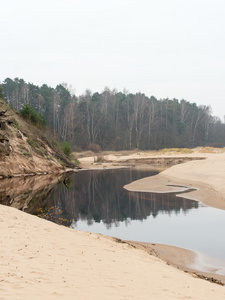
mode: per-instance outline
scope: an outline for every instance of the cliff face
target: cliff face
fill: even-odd
[[[9,108],[9,107],[4,101],[0,99],[0,178],[11,177],[22,175],[33,175],[49,173],[59,173],[66,170],[68,168],[75,168],[75,165],[56,147],[44,135],[38,128],[27,122],[16,112]]]

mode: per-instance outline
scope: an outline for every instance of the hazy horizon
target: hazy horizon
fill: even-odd
[[[148,97],[152,95],[157,98],[184,99],[198,104],[211,106],[214,115],[223,119],[225,112],[225,89],[224,85],[225,71],[225,61],[224,57],[225,49],[224,33],[225,23],[224,15],[225,11],[225,2],[221,0],[182,0],[160,0],[156,1],[138,0],[116,0],[112,1],[94,0],[52,0],[46,1],[10,0],[1,2],[1,8],[2,14],[0,24],[2,29],[0,35],[2,42],[0,63],[1,67],[0,76],[0,82],[8,77],[13,78],[18,77],[39,86],[45,83],[53,87],[60,83],[65,82],[73,87],[76,95],[83,94],[85,90],[89,89],[93,92],[101,92],[106,87],[120,91],[127,90],[132,93],[142,92]]]

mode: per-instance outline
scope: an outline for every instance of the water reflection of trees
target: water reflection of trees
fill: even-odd
[[[109,227],[113,224],[117,226],[119,221],[140,220],[146,219],[150,215],[156,217],[160,212],[169,214],[182,212],[186,213],[189,209],[198,207],[198,202],[182,198],[178,198],[173,194],[165,194],[145,193],[129,192],[121,188],[123,186],[128,183],[141,178],[155,174],[156,172],[144,170],[128,169],[126,170],[117,170],[91,171],[83,172],[73,175],[73,180],[69,190],[63,185],[59,186],[51,195],[45,205],[49,208],[55,207],[63,213],[60,215],[69,220],[76,222],[79,220],[85,220],[90,224],[102,221]],[[54,216],[54,212],[50,213]]]

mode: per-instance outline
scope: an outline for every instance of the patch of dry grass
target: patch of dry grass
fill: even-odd
[[[225,149],[223,148],[207,147],[199,147],[195,150],[197,150],[197,152],[202,153],[221,153],[225,151]]]
[[[136,149],[132,150],[110,151],[103,151],[99,154],[96,156],[96,153],[95,153],[91,151],[76,152],[72,153],[79,159],[79,158],[88,157],[96,157],[95,162],[104,162],[104,160],[107,155],[122,156],[127,156],[135,154],[143,156],[154,156],[159,155],[174,154],[174,155],[178,154],[182,154],[203,153],[221,153],[225,152],[225,148],[205,147],[198,147],[193,149],[185,148],[166,148],[158,150],[140,150]]]
[[[104,156],[108,155],[123,156],[134,154],[138,152],[140,150],[136,149],[134,150],[129,150],[113,151],[103,151],[99,154],[101,155],[105,155]],[[96,153],[93,152],[89,150],[87,151],[77,152],[73,152],[73,153],[77,158],[81,158],[88,157],[96,156]]]
[[[113,151],[103,151],[101,152],[105,155],[110,155],[121,156],[125,156],[134,154],[140,151],[141,150],[136,149],[134,150],[129,150]]]
[[[171,153],[188,154],[193,153],[193,150],[188,148],[163,148],[165,149],[161,149],[158,151],[156,152],[159,154]]]
[[[72,155],[73,155],[77,158],[80,159],[78,158],[89,157],[95,156],[95,153],[89,150],[88,151],[78,152],[73,152]]]

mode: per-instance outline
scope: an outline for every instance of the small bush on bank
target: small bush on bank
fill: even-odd
[[[20,109],[20,114],[25,118],[30,120],[34,125],[38,125],[42,127],[44,127],[46,122],[43,114],[39,113],[36,113],[34,109],[28,104],[25,104],[21,110]]]
[[[93,151],[91,152],[97,153],[101,152],[101,146],[98,144],[91,144],[88,146],[88,150]]]
[[[66,155],[69,157],[72,152],[71,145],[67,142],[66,141],[62,143],[61,146],[64,153]]]
[[[99,154],[99,155],[96,156],[94,160],[95,163],[101,163],[105,162],[104,155]]]
[[[72,155],[71,156],[71,160],[76,164],[74,165],[79,166],[80,162],[77,158]]]

